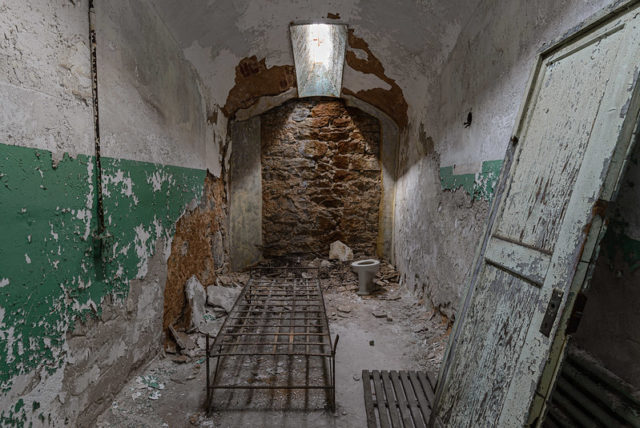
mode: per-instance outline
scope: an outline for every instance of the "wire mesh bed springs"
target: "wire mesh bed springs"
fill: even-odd
[[[332,410],[335,411],[335,354],[339,336],[332,342],[323,296],[318,277],[318,268],[269,268],[252,268],[249,281],[242,290],[214,340],[206,335],[206,376],[207,412],[212,411],[214,394],[218,390],[324,390]]]

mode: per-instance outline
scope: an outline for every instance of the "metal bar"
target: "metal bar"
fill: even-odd
[[[252,270],[319,270],[319,268],[317,267],[312,267],[292,266],[260,266],[256,267],[253,267]]]
[[[306,339],[306,352],[308,353],[310,352],[309,347],[309,339],[310,333],[309,335],[308,318],[308,313],[305,312],[305,333],[303,333]],[[310,299],[309,295],[309,291],[307,291],[307,293],[306,298],[308,302]],[[296,333],[293,334],[296,335]]]
[[[91,71],[92,100],[94,133],[94,142],[96,173],[97,212],[98,220],[98,228],[96,236],[100,244],[100,252],[106,249],[106,244],[104,240],[106,236],[105,231],[103,188],[102,181],[103,171],[101,161],[101,147],[100,120],[98,90],[97,42],[96,33],[96,14],[94,0],[89,0],[88,4],[89,42],[90,65]],[[102,257],[95,259],[102,260]]]
[[[218,353],[211,356],[216,358],[216,363],[214,371],[214,375],[211,382],[212,386],[211,387],[207,379],[207,389],[208,389],[215,385],[218,376],[218,372],[220,364],[222,347],[220,345]],[[251,276],[247,285],[241,291],[238,297],[234,303],[230,312],[234,310],[238,304],[242,299],[246,293],[246,290],[250,287],[251,283]],[[228,316],[223,322],[220,331],[221,331],[225,328],[228,321],[230,320]],[[216,347],[221,338],[219,334],[214,341],[213,347]],[[210,400],[208,404],[208,410],[211,411],[212,407],[211,401],[213,400],[213,394],[209,398]],[[210,357],[206,357],[208,362]],[[209,349],[207,346],[207,352]]]
[[[246,294],[246,290],[249,288],[251,284],[252,278],[250,278],[246,286],[245,286],[236,300],[229,313],[233,313],[234,310],[238,304],[238,303],[244,296]],[[223,322],[222,327],[221,325],[220,331],[221,331],[227,327],[227,324],[231,318],[230,316],[227,316]],[[214,346],[215,347],[220,338],[219,334],[214,341],[213,347]]]
[[[289,327],[289,334],[290,332],[289,339],[289,352],[293,352],[293,348],[292,344],[294,340],[293,332],[294,333],[295,333],[295,329],[294,325],[295,323],[291,317]],[[293,300],[292,301],[293,311],[290,313],[295,314],[296,301],[294,296]],[[293,288],[291,291],[293,292]]]
[[[228,357],[235,361],[256,357],[303,356],[307,358],[306,370],[305,385],[292,381],[285,385],[271,385],[259,382],[250,385],[234,384],[217,385],[216,376],[213,381],[208,380],[207,387],[212,391],[217,389],[314,389],[330,391],[331,407],[335,410],[335,351],[337,340],[332,344],[323,296],[318,278],[292,277],[287,273],[287,268],[260,268],[251,272],[250,279],[241,292],[220,329],[213,346],[208,346],[207,358],[217,358],[217,363]],[[309,370],[317,370],[317,366],[310,366],[307,360],[312,357],[329,358],[330,371],[328,381],[326,375],[327,366],[322,364],[319,369],[325,371],[325,383],[321,385],[309,383],[316,377],[309,376]],[[259,275],[261,270],[278,274]],[[306,271],[318,268],[305,268],[293,271]],[[228,364],[220,364],[222,371]],[[264,348],[270,346],[271,353]],[[289,340],[280,340],[281,337]],[[207,396],[212,398],[213,394]]]
[[[220,356],[216,357],[216,362],[214,370],[214,373],[212,381],[212,385],[215,386],[215,383],[218,375],[218,371],[220,363]],[[213,407],[212,403],[213,399],[213,393],[210,397],[209,407],[209,411],[210,413]],[[209,384],[207,388],[210,388]]]
[[[281,300],[276,302],[273,302],[268,299],[252,299],[250,304],[243,303],[238,306],[242,307],[257,306],[264,304],[264,306],[281,308],[280,307],[286,308],[290,306],[295,302],[300,306],[306,306],[304,307],[315,306],[321,306],[319,302],[309,303],[302,303],[296,300],[296,297],[304,297],[302,296],[291,296],[290,298]],[[261,308],[257,310],[262,310]]]
[[[241,317],[236,317],[230,318],[234,320],[239,319],[255,319],[255,317],[249,316],[245,316]],[[273,318],[271,319],[276,321],[280,319],[281,318],[284,320],[286,319],[285,318],[279,317],[280,318]],[[306,319],[304,318],[294,318],[294,320],[298,320],[303,321]],[[321,321],[321,318],[318,318],[317,321]],[[286,318],[287,321],[289,318]],[[276,327],[275,324],[274,327]],[[282,312],[277,312],[280,313]]]
[[[272,335],[287,335],[288,337],[289,333],[285,333],[271,332],[269,333],[222,333],[223,335],[228,336],[264,336],[265,334]],[[296,336],[327,336],[323,333],[297,332],[293,334]],[[300,327],[317,327],[319,326],[301,325]]]
[[[583,413],[592,415],[601,425],[610,427],[623,425],[623,422],[607,412],[609,410],[596,401],[591,398],[569,382],[564,377],[560,376],[557,381],[557,388],[562,389],[565,393],[567,395],[580,405],[578,407],[584,409]]]
[[[211,389],[313,389],[330,390],[332,386],[322,385],[245,385],[224,385],[220,386],[211,387]]]
[[[263,313],[280,314],[284,312],[282,311],[265,311],[257,309],[258,310],[240,310],[236,312],[243,313]],[[305,310],[300,310],[296,311],[292,310],[293,311],[286,311],[289,313],[303,313],[304,311]],[[322,313],[322,311],[307,311],[310,313]],[[255,317],[247,317],[251,319],[255,319]],[[233,317],[232,319],[239,319],[234,317]],[[302,321],[305,318],[301,318]]]
[[[335,357],[336,353],[337,345],[339,341],[339,335],[336,335],[336,337],[333,346],[331,360],[332,362],[331,367],[332,384],[333,388],[332,393],[332,409],[335,413],[336,407],[336,400],[335,396],[336,392],[336,386],[335,377],[336,373],[335,364]]]
[[[273,320],[276,321],[281,321],[277,323],[277,334],[280,335],[282,324],[281,320],[285,319],[281,316],[279,317],[274,317]],[[277,348],[275,345],[273,348],[273,353],[277,352]],[[276,337],[277,339],[277,336]]]
[[[302,342],[298,343],[294,342],[275,342],[272,341],[268,342],[242,342],[224,343],[220,346],[250,346],[248,345],[255,346],[269,346],[273,345],[278,346],[283,346],[287,345],[292,346],[304,346],[308,347],[309,345],[314,346],[329,346],[331,345],[324,342]]]
[[[206,381],[207,389],[206,393],[207,413],[209,413],[211,404],[210,395],[210,362],[209,358],[210,354],[209,343],[209,335],[207,332],[206,337]]]
[[[289,305],[286,303],[279,303],[282,302],[288,302],[292,300],[292,296],[289,295],[280,299],[276,298],[269,298],[269,294],[262,294],[258,295],[254,294],[247,294],[251,299],[257,301],[257,303],[267,303],[270,305],[268,306],[285,307]],[[318,301],[310,304],[311,305],[320,305]],[[315,297],[320,297],[316,295]]]

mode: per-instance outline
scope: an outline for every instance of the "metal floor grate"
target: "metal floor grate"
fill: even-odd
[[[362,375],[364,390],[364,397],[368,428],[422,428],[428,425],[432,405],[434,397],[435,379],[425,372],[409,371],[374,371],[363,370]]]
[[[212,345],[208,335],[206,344],[207,384],[207,408],[211,410],[214,392],[223,389],[307,390],[316,389],[328,391],[331,407],[335,410],[335,354],[338,338],[332,343],[322,292],[319,284],[317,268],[257,268],[252,270],[250,280],[241,292]],[[245,381],[237,373],[248,364],[253,364],[254,369],[262,373]],[[283,364],[287,365],[280,377],[276,371]],[[214,370],[211,375],[210,368],[213,364]]]

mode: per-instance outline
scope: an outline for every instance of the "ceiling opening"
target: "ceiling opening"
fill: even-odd
[[[345,24],[303,24],[301,25],[292,25],[290,28],[299,97],[325,96],[330,97],[340,97],[342,85],[342,77],[347,33]]]

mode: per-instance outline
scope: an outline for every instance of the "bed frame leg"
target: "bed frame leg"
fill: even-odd
[[[206,334],[206,410],[208,415],[210,412],[210,406],[211,402],[210,397],[210,364],[209,357],[210,359],[209,344],[209,334]]]
[[[332,387],[331,392],[332,390],[332,410],[335,414],[336,408],[336,386],[335,377],[336,371],[335,358],[336,350],[339,339],[339,335],[336,336],[333,346],[331,360],[332,360],[331,365]]]

